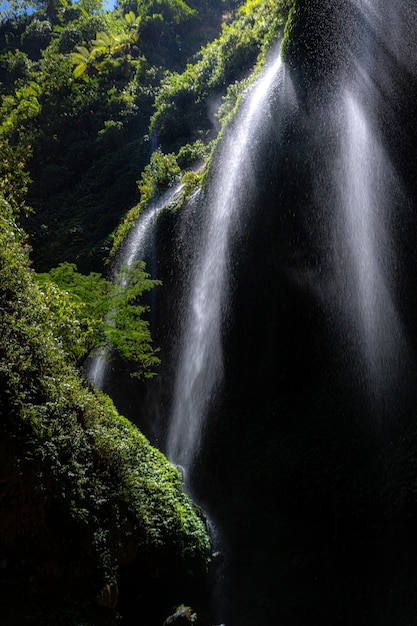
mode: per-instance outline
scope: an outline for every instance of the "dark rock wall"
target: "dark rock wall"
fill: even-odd
[[[253,202],[250,219],[233,250],[233,282],[232,317],[224,332],[226,371],[221,397],[210,419],[205,447],[195,474],[195,490],[212,513],[223,535],[226,556],[222,618],[229,626],[261,623],[289,625],[358,624],[370,625],[415,623],[416,523],[414,497],[399,495],[412,492],[416,477],[413,458],[416,387],[414,352],[416,275],[415,110],[416,74],[394,51],[387,26],[380,32],[353,3],[304,3],[292,31],[294,51],[287,49],[287,60],[299,107],[277,134],[271,129],[261,162],[255,165],[260,190]],[[385,264],[390,266],[393,296],[410,348],[400,385],[375,399],[366,384],[359,357],[360,347],[333,282],[335,256],[330,226],[337,201],[332,182],[333,161],[339,139],[334,123],[341,89],[346,86],[362,95],[370,124],[389,157],[399,185],[390,201],[389,231],[396,257]],[[372,68],[366,55],[370,45],[377,64]],[[403,13],[410,13],[410,3],[403,3]],[[277,127],[281,124],[282,109],[277,111]]]

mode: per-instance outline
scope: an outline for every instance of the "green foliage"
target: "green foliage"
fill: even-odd
[[[182,25],[194,18],[196,11],[182,2],[169,1],[139,4],[109,12],[100,11],[100,2],[51,1],[36,5],[34,12],[5,22],[0,29],[0,88],[2,95],[0,110],[0,138],[15,147],[31,144],[34,157],[29,167],[33,184],[30,191],[30,201],[36,212],[24,226],[32,237],[34,263],[39,270],[47,270],[58,261],[75,261],[83,271],[100,268],[108,246],[107,239],[121,217],[138,199],[136,182],[149,157],[148,149],[144,146],[156,87],[162,74],[161,65],[183,64],[187,51],[194,53],[198,47],[191,48],[189,33]],[[110,160],[118,165],[113,174],[102,176]]]
[[[9,95],[4,97],[3,102],[0,108],[0,120],[3,120],[0,126],[0,137],[3,135],[6,139],[13,136],[13,131],[21,133],[22,129],[22,123],[36,117],[42,109],[39,100],[39,96],[41,92],[41,87],[34,81],[30,81],[16,88],[14,95]]]
[[[81,10],[84,9],[88,15],[90,15],[103,10],[103,1],[101,0],[78,0],[77,5]]]
[[[27,55],[21,51],[6,51],[0,61],[0,83],[7,84],[12,84],[21,79],[28,79],[31,71],[31,63]]]
[[[30,210],[27,206],[26,199],[30,178],[26,168],[27,161],[30,156],[30,148],[26,146],[21,146],[13,149],[7,141],[0,141],[0,196],[3,201],[3,207],[7,205],[8,209],[4,208],[1,212],[2,219],[10,219],[18,217],[21,212],[28,214]]]
[[[137,377],[152,377],[159,361],[153,348],[148,321],[143,317],[148,308],[139,302],[144,292],[153,288],[159,282],[151,280],[144,270],[144,264],[138,261],[129,268],[123,267],[116,277],[115,282],[108,281],[99,274],[92,272],[88,275],[77,273],[75,264],[63,263],[46,274],[39,274],[38,279],[49,307],[55,318],[55,326],[63,347],[72,362],[80,365],[96,349],[104,347],[109,358],[120,357],[135,363]]]
[[[59,601],[64,606],[82,611],[92,604],[101,586],[116,575],[121,563],[134,560],[145,576],[149,568],[163,566],[175,575],[190,568],[195,572],[204,570],[209,555],[209,542],[204,525],[188,497],[182,493],[180,476],[161,453],[150,447],[144,436],[130,422],[118,415],[110,399],[86,384],[68,359],[68,342],[77,341],[77,320],[86,306],[50,283],[40,287],[29,267],[28,250],[15,238],[15,226],[7,221],[0,221],[0,447],[1,451],[0,477],[9,497],[0,501],[1,526],[0,545],[7,550],[9,567],[1,573],[0,601],[4,610],[10,588],[26,606],[27,581],[31,579],[31,589],[36,589],[37,611],[48,613],[49,607]],[[62,268],[56,272],[65,276],[84,297],[87,289],[100,293],[101,283],[94,277],[77,277],[73,268]],[[133,277],[132,288],[137,294],[141,291]]]
[[[242,97],[242,96],[249,87],[257,73],[256,69],[253,74],[249,77],[233,83],[229,86],[220,106],[217,113],[218,119],[222,127],[226,126],[228,122],[233,116]]]
[[[111,67],[118,67],[122,76],[125,78],[129,77],[136,63],[133,57],[137,55],[138,28],[140,23],[140,17],[137,18],[132,11],[124,16],[128,28],[117,34],[110,35],[103,31],[96,33],[96,37],[91,43],[91,49],[87,49],[85,46],[77,46],[76,51],[71,53],[71,59],[75,66],[73,73],[75,78],[81,77],[85,73],[90,74],[93,70],[100,72]]]
[[[175,140],[182,143],[196,138],[196,133],[207,132],[212,128],[212,122],[206,112],[210,109],[210,100],[226,93],[227,86],[232,82],[241,85],[242,90],[246,85],[244,81],[252,70],[264,62],[266,53],[274,41],[278,39],[282,32],[288,12],[288,4],[285,0],[280,2],[273,2],[262,0],[249,0],[236,11],[235,18],[231,23],[224,24],[220,36],[201,50],[197,62],[188,65],[183,73],[168,73],[162,83],[155,101],[155,112],[151,120],[151,129],[157,133],[162,145],[170,144]]]
[[[160,150],[156,150],[152,155],[149,163],[144,169],[138,184],[139,190],[141,195],[140,202],[130,210],[123,221],[119,225],[113,237],[114,241],[112,250],[112,254],[114,254],[128,232],[133,226],[142,210],[151,202],[159,198],[161,194],[175,183],[180,181],[180,176],[181,170],[174,154],[163,154]]]
[[[179,167],[183,170],[190,167],[194,167],[197,163],[205,161],[210,151],[210,145],[208,145],[199,140],[198,140],[192,144],[185,144],[180,148],[176,157]]]
[[[180,170],[174,154],[163,154],[159,149],[152,154],[149,165],[146,166],[138,183],[141,199],[144,203],[148,204],[151,200],[156,198],[163,190],[168,188],[179,178]]]
[[[27,53],[30,59],[35,60],[39,60],[41,57],[41,51],[47,47],[51,40],[52,36],[52,28],[51,23],[47,20],[41,20],[34,18],[28,25],[21,38],[22,48],[23,52]]]
[[[3,0],[1,5],[0,16],[0,23],[18,19],[36,6],[37,3],[36,0]]]
[[[0,111],[0,137],[14,147],[30,144],[34,155],[30,165],[31,178],[30,201],[36,212],[24,225],[32,238],[34,265],[43,272],[58,262],[68,260],[75,263],[83,271],[100,268],[110,246],[109,237],[120,219],[139,200],[136,182],[149,159],[149,148],[145,144],[156,91],[166,69],[181,71],[202,45],[219,33],[222,13],[236,3],[173,0],[125,1],[113,11],[103,11],[100,0],[46,0],[34,3],[32,14],[11,12],[8,19],[0,25],[0,89],[2,96]],[[192,124],[197,128],[194,138],[207,142],[206,95],[200,98],[195,109],[188,87],[183,94],[174,97],[173,102],[180,112],[186,110],[182,138],[163,152],[170,153],[179,149],[193,135]],[[113,174],[107,173],[110,160],[117,164]],[[216,48],[210,62],[216,63]]]
[[[183,195],[184,200],[188,200],[194,192],[199,186],[201,181],[201,174],[197,172],[191,171],[186,171],[182,178],[183,190]]]
[[[96,37],[96,33],[105,30],[109,27],[109,19],[106,14],[98,13],[96,13],[80,19],[71,20],[62,26],[55,26],[54,32],[58,34],[55,45],[58,53],[69,54],[74,51],[77,45],[87,45]]]
[[[51,282],[40,277],[41,294],[50,316],[54,318],[55,333],[69,359],[76,364],[81,364],[96,345],[101,333],[101,320],[88,314],[87,308],[84,302],[77,302],[68,292],[61,289]]]

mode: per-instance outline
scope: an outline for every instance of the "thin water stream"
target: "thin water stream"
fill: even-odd
[[[178,194],[183,186],[179,184],[168,190],[155,204],[151,204],[139,217],[135,225],[129,234],[113,267],[112,275],[114,280],[119,271],[124,266],[128,268],[132,266],[133,262],[137,260],[144,260],[146,256],[151,256],[152,250],[151,251],[154,229],[158,213],[168,205]],[[102,347],[98,351],[94,358],[91,360],[86,369],[87,378],[95,384],[98,389],[104,390],[110,366],[109,359],[108,348]],[[119,286],[123,289],[123,284]]]

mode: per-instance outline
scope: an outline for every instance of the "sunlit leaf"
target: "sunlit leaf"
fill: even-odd
[[[79,78],[85,72],[87,68],[87,63],[83,62],[81,62],[75,67],[73,71],[73,75],[75,78]]]

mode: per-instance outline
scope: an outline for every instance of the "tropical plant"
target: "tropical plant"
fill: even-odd
[[[113,59],[118,60],[122,75],[126,78],[130,75],[134,63],[132,53],[138,41],[138,30],[141,20],[140,16],[136,17],[132,10],[125,15],[125,27],[123,31],[115,34],[109,34],[104,31],[97,32],[95,38],[91,43],[90,49],[84,46],[76,46],[76,51],[71,53],[71,60],[75,66],[73,73],[75,78],[88,74],[94,69],[99,72],[105,67],[106,60]],[[136,48],[135,53],[137,57],[138,49]]]
[[[75,264],[65,262],[45,273],[37,276],[49,308],[55,318],[55,325],[64,349],[73,362],[80,366],[96,349],[103,348],[109,359],[118,356],[135,364],[135,376],[152,377],[159,360],[153,347],[148,321],[144,317],[149,307],[140,302],[143,293],[152,289],[159,283],[149,278],[143,262],[135,262],[131,267],[123,266],[118,273],[114,282],[104,279],[99,273],[91,272],[88,276],[77,272]]]

